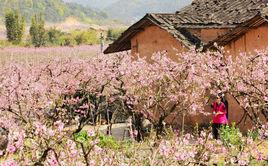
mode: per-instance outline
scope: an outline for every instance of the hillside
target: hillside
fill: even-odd
[[[66,2],[71,2],[83,5],[84,6],[86,6],[97,9],[103,9],[114,3],[118,2],[120,0],[63,0]]]
[[[191,0],[66,0],[64,1],[70,2],[74,2],[93,8],[97,8],[103,11],[108,14],[108,15],[111,19],[115,19],[129,24],[135,22],[145,15],[146,13],[153,12],[159,12],[163,13],[170,12],[174,12],[179,9],[191,3],[193,1]]]
[[[28,22],[29,22],[32,16],[36,13],[41,13],[45,16],[45,20],[49,22],[58,22],[63,21],[67,18],[69,17],[73,17],[77,18],[81,21],[88,22],[93,22],[96,20],[103,20],[107,18],[107,15],[103,12],[98,11],[73,3],[68,3],[64,2],[61,0],[7,0],[0,0],[0,18],[3,18],[5,11],[9,10],[10,9],[18,9],[25,17]]]
[[[105,8],[104,11],[106,11],[108,15],[114,17],[112,18],[118,19],[125,22],[132,23],[136,22],[138,20],[146,14],[151,12],[154,13],[161,13],[174,12],[188,4],[190,4],[191,0],[121,0]]]

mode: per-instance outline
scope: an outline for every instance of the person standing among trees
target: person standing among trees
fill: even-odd
[[[221,127],[227,124],[228,123],[227,116],[227,108],[223,101],[222,100],[220,95],[217,95],[216,97],[216,101],[214,102],[212,106],[213,108],[213,117],[212,128],[212,132],[214,139],[218,139],[219,137],[219,131],[220,127]]]
[[[222,94],[221,97],[221,99],[224,104],[226,108],[227,114],[226,112],[226,117],[228,121],[229,119],[229,114],[228,105],[229,105],[226,97],[225,94]]]

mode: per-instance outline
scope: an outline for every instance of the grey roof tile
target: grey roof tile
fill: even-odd
[[[177,23],[181,26],[193,25],[197,24],[205,26],[208,24],[212,24],[224,26],[232,26],[243,22],[249,19],[254,17],[260,10],[267,6],[268,0],[194,0],[191,5],[187,6],[181,10],[176,12],[176,17],[180,17]]]

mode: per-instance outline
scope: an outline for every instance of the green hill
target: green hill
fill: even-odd
[[[34,14],[42,13],[44,16],[46,21],[49,22],[59,22],[63,21],[67,18],[70,17],[74,17],[81,21],[92,23],[93,22],[107,19],[107,15],[103,12],[91,9],[92,8],[82,6],[74,3],[67,3],[61,0],[0,0],[0,18],[4,19],[3,18],[3,17],[6,11],[12,9],[16,9],[20,11],[26,19],[28,23]]]

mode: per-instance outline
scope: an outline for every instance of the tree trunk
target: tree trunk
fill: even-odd
[[[135,128],[138,132],[138,136],[137,134],[136,140],[139,142],[143,140],[143,136],[142,123],[142,117],[141,119],[142,115],[140,114],[134,114],[133,124],[134,126],[134,130]]]
[[[182,124],[181,135],[183,136],[184,135],[185,123],[185,112],[183,112],[182,120]]]
[[[156,133],[157,138],[160,138],[161,135],[165,134],[164,128],[165,129],[163,122],[164,122],[164,117],[160,117],[160,118],[157,124],[155,125]]]

